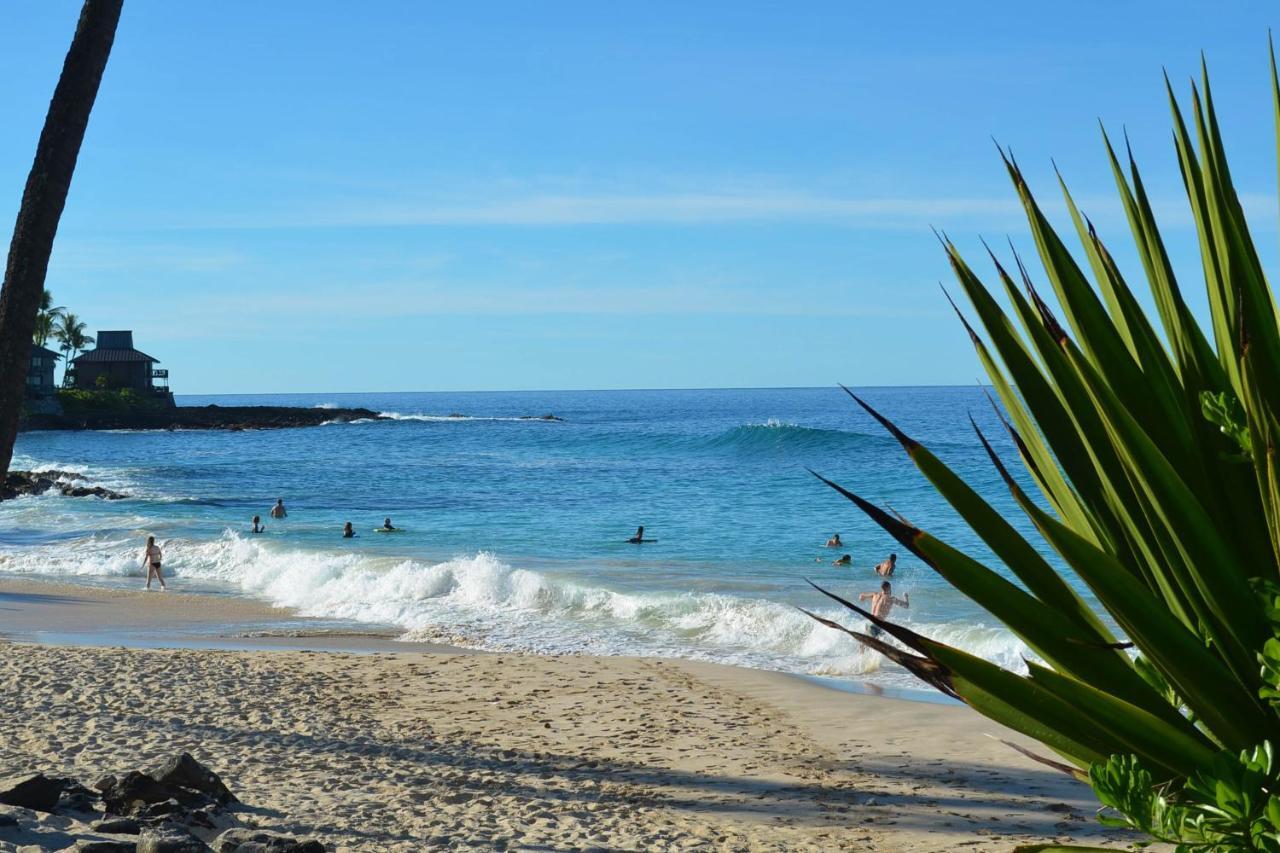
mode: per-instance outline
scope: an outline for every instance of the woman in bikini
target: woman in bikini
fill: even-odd
[[[148,536],[143,556],[143,563],[147,568],[147,574],[146,589],[150,589],[153,574],[158,581],[162,590],[167,589],[161,571],[162,560],[163,556],[161,548],[156,544],[154,536]]]

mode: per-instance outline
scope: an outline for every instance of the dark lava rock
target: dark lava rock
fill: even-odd
[[[519,419],[526,420],[531,420],[554,421],[560,422],[564,420],[564,418],[549,413],[539,416],[525,415],[520,417]]]
[[[10,499],[23,495],[36,495],[54,491],[66,496],[79,497],[94,496],[112,500],[125,499],[126,495],[98,486],[87,486],[76,483],[84,479],[75,473],[53,470],[36,472],[9,471],[0,485],[0,500]]]
[[[18,821],[17,817],[11,814],[3,812],[0,812],[0,828],[16,826],[18,825]]]
[[[206,804],[207,798],[198,793],[158,781],[151,776],[137,771],[129,771],[101,793],[107,812],[125,816],[133,816],[145,812],[149,807],[172,799],[183,805],[198,807]]]
[[[212,848],[190,833],[173,826],[167,825],[163,827],[145,829],[139,836],[135,849],[137,853],[208,853]]]
[[[30,414],[22,427],[27,430],[105,430],[109,429],[176,430],[182,429],[221,430],[271,429],[316,426],[326,423],[385,419],[378,412],[360,408],[323,409],[281,406],[224,406],[211,405],[156,408],[143,408],[136,411],[88,411],[71,414]]]
[[[93,784],[93,788],[100,792],[106,791],[116,783],[117,777],[113,775],[108,775],[101,778]]]
[[[81,839],[76,842],[74,849],[75,853],[134,853],[137,845],[132,841],[96,840]]]
[[[217,775],[185,752],[171,758],[160,768],[150,773],[150,777],[159,783],[172,786],[180,786],[210,795],[220,804],[237,803],[237,799]]]
[[[41,773],[32,775],[9,777],[0,780],[0,803],[46,812],[51,812],[56,806],[67,784],[67,780],[47,777]]]
[[[162,818],[180,813],[184,811],[184,806],[175,799],[171,798],[161,802],[152,804],[141,810],[138,816],[144,819]]]
[[[72,779],[63,779],[63,790],[60,798],[54,810],[60,813],[71,812],[85,813],[96,812],[97,808],[98,793],[85,787]]]
[[[292,836],[245,828],[233,828],[222,833],[213,843],[213,849],[218,853],[323,853],[326,849],[322,843],[314,839],[299,839]]]
[[[136,820],[129,818],[108,818],[91,823],[91,829],[97,832],[108,834],[137,835],[141,830],[141,824]]]

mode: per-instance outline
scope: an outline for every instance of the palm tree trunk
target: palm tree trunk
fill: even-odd
[[[77,28],[51,101],[17,217],[0,294],[0,472],[7,472],[12,456],[25,389],[35,317],[39,309],[52,247],[94,101],[112,46],[123,0],[85,0]]]

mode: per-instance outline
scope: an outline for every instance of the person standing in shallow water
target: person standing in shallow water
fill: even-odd
[[[270,516],[274,519],[282,519],[287,517],[287,512],[283,503],[283,499],[281,497],[270,511]]]
[[[344,523],[343,534],[343,538],[354,538],[355,534],[352,522],[348,521]]]
[[[909,609],[909,592],[901,598],[893,597],[891,583],[888,581],[884,581],[879,592],[871,593],[863,593],[859,595],[859,601],[871,600],[871,614],[879,619],[887,620],[895,604]],[[882,630],[878,625],[872,624],[868,632],[871,637],[878,637],[882,634]]]
[[[896,563],[897,557],[896,553],[891,553],[889,557],[875,566],[874,571],[882,577],[888,578],[893,575],[896,568]]]
[[[260,520],[260,516],[254,515],[252,521],[253,526],[252,529],[252,533],[257,534],[264,532],[265,529]]]
[[[162,590],[167,589],[161,571],[163,556],[162,550],[156,543],[154,536],[148,536],[143,556],[143,563],[147,570],[146,589],[150,589],[153,575],[157,579]]]
[[[827,541],[825,547],[832,548],[838,548],[843,547],[843,543],[838,532],[832,535]]]

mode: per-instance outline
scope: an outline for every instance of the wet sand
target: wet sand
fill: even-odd
[[[240,598],[94,589],[3,580],[0,589],[0,680],[0,772],[37,770],[86,778],[137,767],[185,748],[221,774],[242,800],[258,809],[243,819],[276,830],[316,836],[339,850],[489,849],[1006,851],[1019,841],[1068,841],[1123,847],[1127,839],[1097,825],[1088,788],[1022,757],[987,735],[1017,738],[965,708],[839,692],[787,675],[686,661],[471,653],[445,646],[397,643],[389,634],[335,635],[308,620]],[[260,636],[268,622],[290,636]]]

